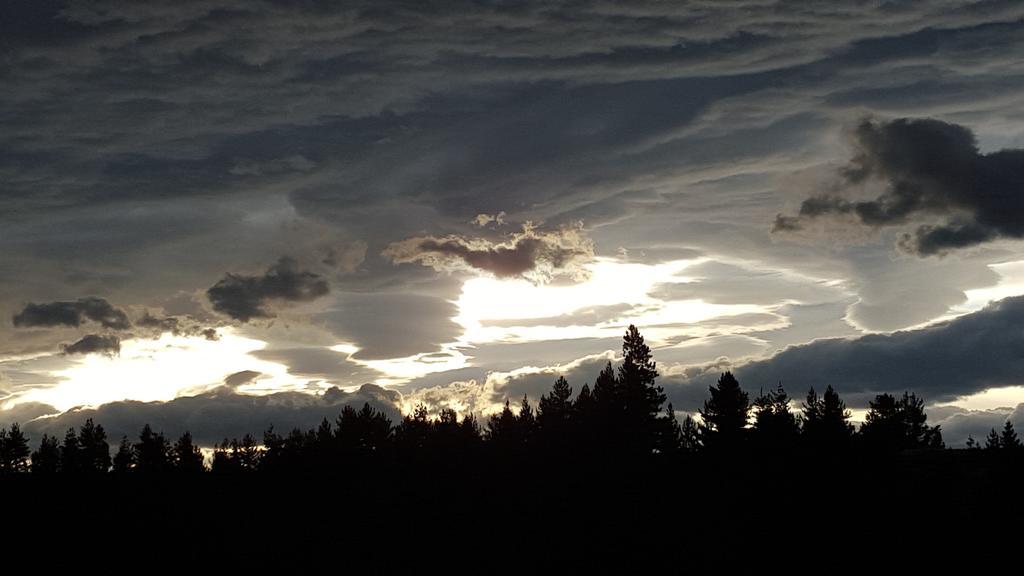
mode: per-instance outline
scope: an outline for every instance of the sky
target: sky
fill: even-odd
[[[261,430],[312,426],[347,404],[369,402],[396,418],[418,403],[487,415],[508,399],[537,398],[563,373],[576,391],[619,353],[625,327],[636,323],[652,348],[665,390],[679,416],[697,411],[720,372],[731,369],[752,394],[780,383],[798,400],[812,387],[835,386],[858,419],[876,394],[914,392],[954,447],[1010,420],[1024,427],[1024,6],[1014,1],[863,2],[738,0],[679,2],[528,1],[302,2],[201,0],[166,3],[35,1],[0,4],[0,425],[19,421],[30,434],[57,433],[92,416],[113,436],[134,435],[146,421],[171,435],[190,429],[202,444]]]

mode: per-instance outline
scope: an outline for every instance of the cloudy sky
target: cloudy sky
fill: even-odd
[[[1016,1],[853,2],[744,0],[695,2],[295,2],[208,0],[162,3],[36,1],[0,5],[0,424],[19,420],[30,432],[57,431],[92,415],[117,437],[150,422],[171,434],[189,428],[205,443],[267,427],[309,426],[350,402],[371,402],[396,414],[418,402],[486,414],[507,397],[538,396],[562,373],[577,390],[617,353],[625,326],[635,322],[653,346],[666,390],[679,413],[696,411],[719,372],[732,368],[750,391],[782,382],[795,397],[832,383],[856,412],[879,392],[916,392],[953,446],[1010,418],[1024,426],[1024,6]]]

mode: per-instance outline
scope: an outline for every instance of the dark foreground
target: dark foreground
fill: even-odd
[[[89,566],[113,568],[120,559],[132,567],[154,570],[177,566],[194,567],[265,568],[300,573],[315,569],[343,573],[597,573],[748,574],[763,573],[864,574],[992,573],[1019,570],[1024,506],[1021,461],[979,450],[946,450],[913,454],[854,456],[830,462],[800,456],[733,459],[695,456],[671,461],[582,461],[570,455],[554,461],[454,461],[426,466],[412,462],[350,467],[329,472],[280,475],[262,473],[149,478],[143,476],[86,478],[20,476],[0,479],[4,503],[4,550],[9,560],[20,552],[54,569]]]

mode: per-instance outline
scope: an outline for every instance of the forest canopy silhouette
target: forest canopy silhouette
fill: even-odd
[[[332,561],[340,538],[358,552],[346,564],[408,569],[455,542],[463,543],[462,557],[491,563],[497,542],[530,548],[539,564],[569,572],[614,573],[679,572],[682,565],[705,574],[751,573],[788,563],[753,551],[776,534],[830,535],[834,543],[805,552],[808,567],[828,560],[832,545],[854,546],[909,537],[904,525],[910,517],[922,525],[992,521],[1011,512],[1024,458],[1021,441],[1009,421],[982,443],[970,439],[968,449],[944,450],[940,427],[927,425],[923,400],[910,393],[877,395],[859,429],[835,389],[809,390],[798,405],[780,384],[751,398],[731,372],[721,373],[696,417],[679,419],[657,381],[659,373],[650,349],[634,325],[623,335],[621,363],[608,362],[592,382],[575,387],[561,376],[534,406],[527,397],[506,400],[502,410],[485,418],[444,408],[434,417],[423,403],[397,422],[369,404],[345,406],[337,417],[311,429],[267,430],[221,441],[206,454],[187,431],[175,440],[146,424],[135,438],[121,437],[113,449],[102,424],[89,419],[60,438],[44,434],[34,449],[18,423],[0,430],[0,486],[5,489],[7,514],[40,527],[47,519],[89,518],[93,532],[79,535],[71,545],[95,549],[101,534],[115,534],[127,554],[151,549],[155,542],[186,538],[191,544],[174,559],[224,560],[224,550],[251,548],[257,526],[272,529],[273,546],[251,559],[288,566]],[[388,534],[409,534],[403,554],[393,554]],[[919,569],[935,558],[911,556],[905,566]],[[793,509],[791,502],[808,498],[805,510]],[[131,523],[147,527],[143,532],[124,531]],[[699,527],[684,519],[699,518]]]
[[[812,387],[796,410],[782,384],[751,399],[731,372],[722,373],[699,412],[699,420],[687,415],[680,421],[657,381],[659,374],[649,346],[635,326],[630,325],[622,340],[622,362],[615,367],[610,360],[592,383],[584,383],[576,393],[565,377],[559,377],[534,407],[527,397],[506,400],[502,411],[483,419],[472,413],[460,416],[449,407],[433,417],[422,403],[397,423],[367,403],[360,408],[346,405],[333,423],[325,418],[316,429],[266,430],[258,437],[248,434],[215,444],[208,463],[189,432],[174,440],[146,425],[135,439],[122,437],[113,454],[102,424],[89,420],[58,438],[44,434],[33,452],[18,423],[0,430],[0,470],[5,474],[30,472],[37,475],[220,474],[330,470],[344,468],[346,460],[385,459],[419,463],[483,457],[495,459],[560,459],[566,457],[607,460],[672,459],[699,456],[747,456],[800,452],[840,458],[853,452],[880,453],[909,453],[944,449],[940,427],[927,425],[923,400],[912,393],[876,395],[859,429],[850,420],[851,414],[834,388],[826,386],[821,395]],[[985,442],[985,449],[1021,456],[1024,452],[1011,422],[1000,431],[993,430]],[[967,448],[981,448],[982,444],[971,437]]]

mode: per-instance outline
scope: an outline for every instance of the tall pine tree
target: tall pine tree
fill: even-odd
[[[710,397],[699,412],[702,418],[701,438],[703,446],[710,450],[724,451],[737,449],[744,443],[746,436],[746,429],[749,410],[749,396],[741,387],[731,372],[727,371],[720,376],[716,386],[709,387]]]
[[[639,454],[649,454],[658,449],[660,443],[672,434],[672,425],[676,420],[661,417],[662,407],[666,400],[666,396],[662,387],[656,384],[656,379],[659,375],[649,347],[635,325],[630,325],[624,335],[622,347],[623,361],[618,370],[617,387],[620,398],[620,409],[617,415],[619,426],[615,426],[619,438],[630,453]]]

